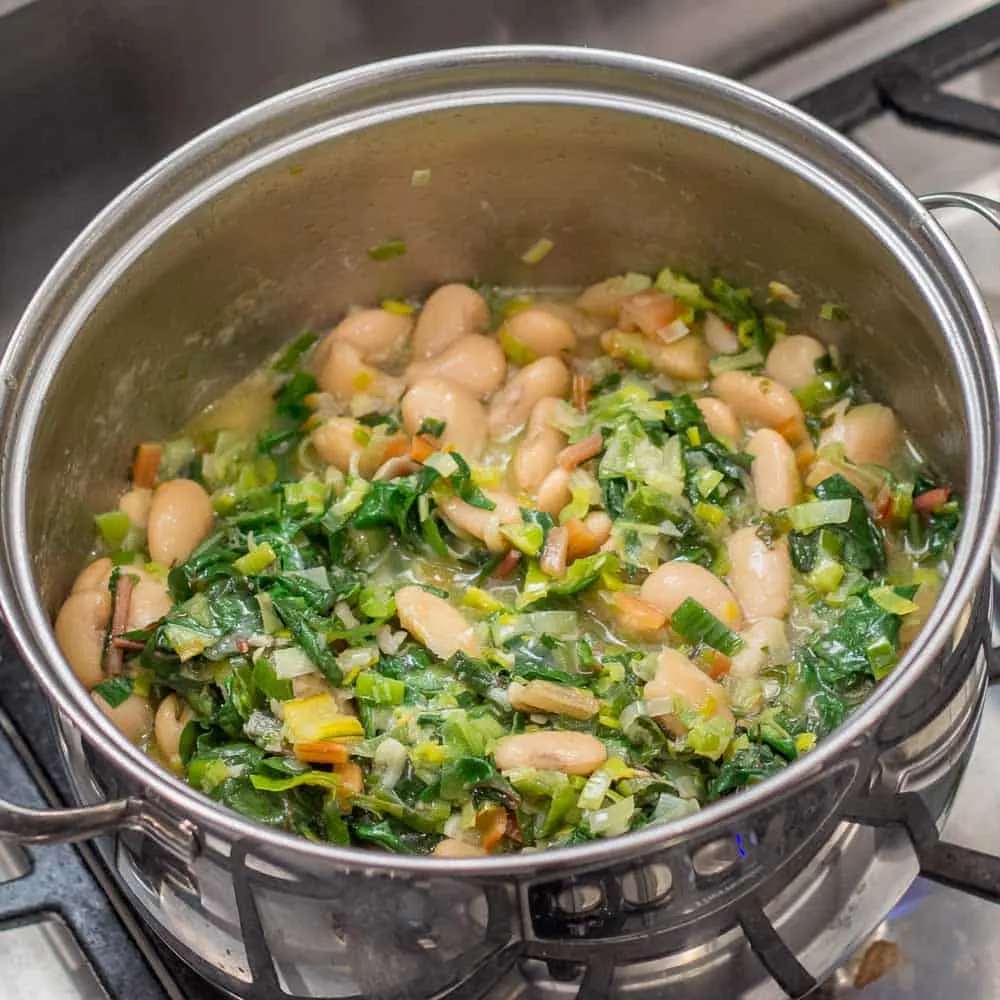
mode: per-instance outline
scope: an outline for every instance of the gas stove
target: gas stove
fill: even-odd
[[[8,327],[55,252],[117,188],[194,131],[267,94],[355,63],[414,50],[475,42],[572,42],[675,58],[746,78],[754,86],[796,104],[849,135],[917,191],[970,191],[1000,199],[1000,4],[971,0],[909,0],[884,7],[873,0],[814,3],[760,0],[745,28],[731,24],[720,40],[717,0],[664,4],[579,0],[559,6],[560,16],[511,12],[474,22],[461,15],[462,4],[427,3],[424,27],[406,33],[408,5],[387,1],[375,16],[367,5],[335,2],[283,5],[218,3],[209,16],[196,4],[179,4],[176,23],[132,0],[92,0],[67,12],[51,0],[0,0],[0,54],[33,39],[15,68],[66,74],[64,59],[71,56],[84,98],[73,121],[91,126],[74,136],[55,87],[45,98],[33,91],[34,123],[0,113],[0,146],[6,149],[36,124],[38,149],[21,150],[0,172],[0,205],[9,224],[0,237],[0,328]],[[830,840],[829,865],[813,867],[789,892],[769,924],[744,930],[756,940],[742,960],[771,968],[778,981],[753,966],[739,995],[764,1000],[805,992],[797,971],[850,948],[851,954],[811,995],[828,999],[859,995],[868,1000],[932,1000],[949,995],[972,1000],[1000,997],[1000,906],[942,883],[962,884],[966,873],[937,859],[933,881],[919,877],[871,935],[871,919],[918,871],[911,855],[889,843],[881,869],[866,874],[867,844],[847,836]],[[97,851],[88,846],[27,849],[0,844],[0,1000],[34,996],[51,1000],[218,1000],[222,995],[202,981],[142,928]],[[5,637],[0,642],[0,787],[5,797],[27,805],[64,804],[70,795],[48,703]],[[1000,848],[993,823],[1000,814],[1000,785],[994,777],[1000,734],[1000,683],[988,690],[981,726],[942,839],[987,854]],[[997,234],[975,215],[949,210],[939,217],[975,272],[994,316],[1000,321],[1000,273],[994,265]],[[608,994],[607,982],[559,974],[553,963],[526,963],[516,985],[499,984],[490,997],[596,1000]],[[215,73],[213,95],[200,101],[205,66],[228,57],[228,26],[261,57],[231,74]],[[676,987],[657,993],[661,968],[637,969],[627,991],[636,996],[718,996]],[[23,89],[8,62],[0,72],[0,110]],[[841,898],[832,874],[859,865],[849,898]],[[39,162],[22,204],[16,205],[21,165]],[[703,959],[708,966],[738,952],[724,941]],[[789,955],[767,953],[774,928],[789,942]],[[45,160],[51,152],[80,157],[78,168]],[[179,74],[172,99],[160,89],[171,73]],[[48,29],[47,52],[37,46],[37,32]],[[302,982],[289,992],[320,996]],[[143,119],[152,106],[164,111],[154,122]],[[82,98],[62,89],[69,108]],[[116,109],[102,119],[101,101]],[[13,241],[26,250],[13,259]],[[427,21],[442,30],[430,38]]]

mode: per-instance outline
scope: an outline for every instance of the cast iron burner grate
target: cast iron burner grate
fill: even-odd
[[[959,136],[1000,141],[1000,109],[943,92],[942,85],[967,71],[982,65],[1000,54],[1000,4],[995,4],[939,32],[831,82],[799,98],[795,102],[801,109],[842,132],[849,132],[885,112],[892,112],[907,123]]]

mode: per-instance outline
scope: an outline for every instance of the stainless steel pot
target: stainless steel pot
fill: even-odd
[[[681,66],[587,50],[495,48],[431,54],[341,74],[274,98],[216,127],[159,164],[107,208],[58,263],[26,312],[3,359],[0,594],[8,625],[57,709],[81,809],[59,814],[0,808],[0,834],[28,840],[80,839],[104,832],[103,850],[149,923],[207,978],[237,996],[475,997],[492,988],[594,997],[675,983],[677,996],[766,992],[764,966],[790,995],[803,995],[886,910],[937,848],[935,825],[947,809],[976,728],[985,682],[982,646],[988,612],[987,565],[998,522],[1000,361],[988,318],[967,270],[926,207],[855,146],[794,110],[732,82]],[[837,733],[778,777],[672,825],[558,852],[447,863],[322,846],[255,825],[221,809],[158,768],[121,737],[95,708],[58,652],[49,622],[89,544],[91,512],[112,504],[136,439],[163,437],[302,327],[327,323],[350,303],[426,290],[442,280],[484,277],[506,283],[577,284],[627,269],[650,270],[668,263],[754,282],[785,279],[804,295],[806,318],[831,297],[848,305],[853,321],[822,328],[962,490],[967,516],[953,571],[930,621],[898,670]],[[853,906],[854,924],[834,937],[823,907],[795,908],[824,879]],[[377,264],[365,249],[389,237],[407,240],[406,256]],[[556,243],[541,267],[526,268],[519,255],[542,234]],[[430,170],[430,184],[413,186],[413,170]]]

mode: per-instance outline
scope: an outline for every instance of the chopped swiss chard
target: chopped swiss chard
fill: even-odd
[[[702,605],[692,597],[688,597],[678,606],[671,619],[671,628],[689,642],[696,644],[703,643],[728,656],[732,656],[741,649],[744,644],[742,639]]]

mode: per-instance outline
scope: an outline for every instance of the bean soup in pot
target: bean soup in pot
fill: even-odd
[[[446,857],[474,856],[575,844],[669,821],[766,778],[808,752],[891,672],[937,597],[958,531],[960,502],[924,463],[891,409],[869,399],[821,338],[823,326],[850,320],[837,304],[807,317],[794,290],[774,281],[758,299],[718,278],[703,284],[668,270],[612,277],[573,295],[445,284],[423,301],[390,301],[351,312],[323,337],[306,333],[168,441],[141,443],[117,509],[98,515],[95,558],[79,575],[54,624],[62,651],[97,703],[125,734],[195,788],[244,815],[315,840]]]

